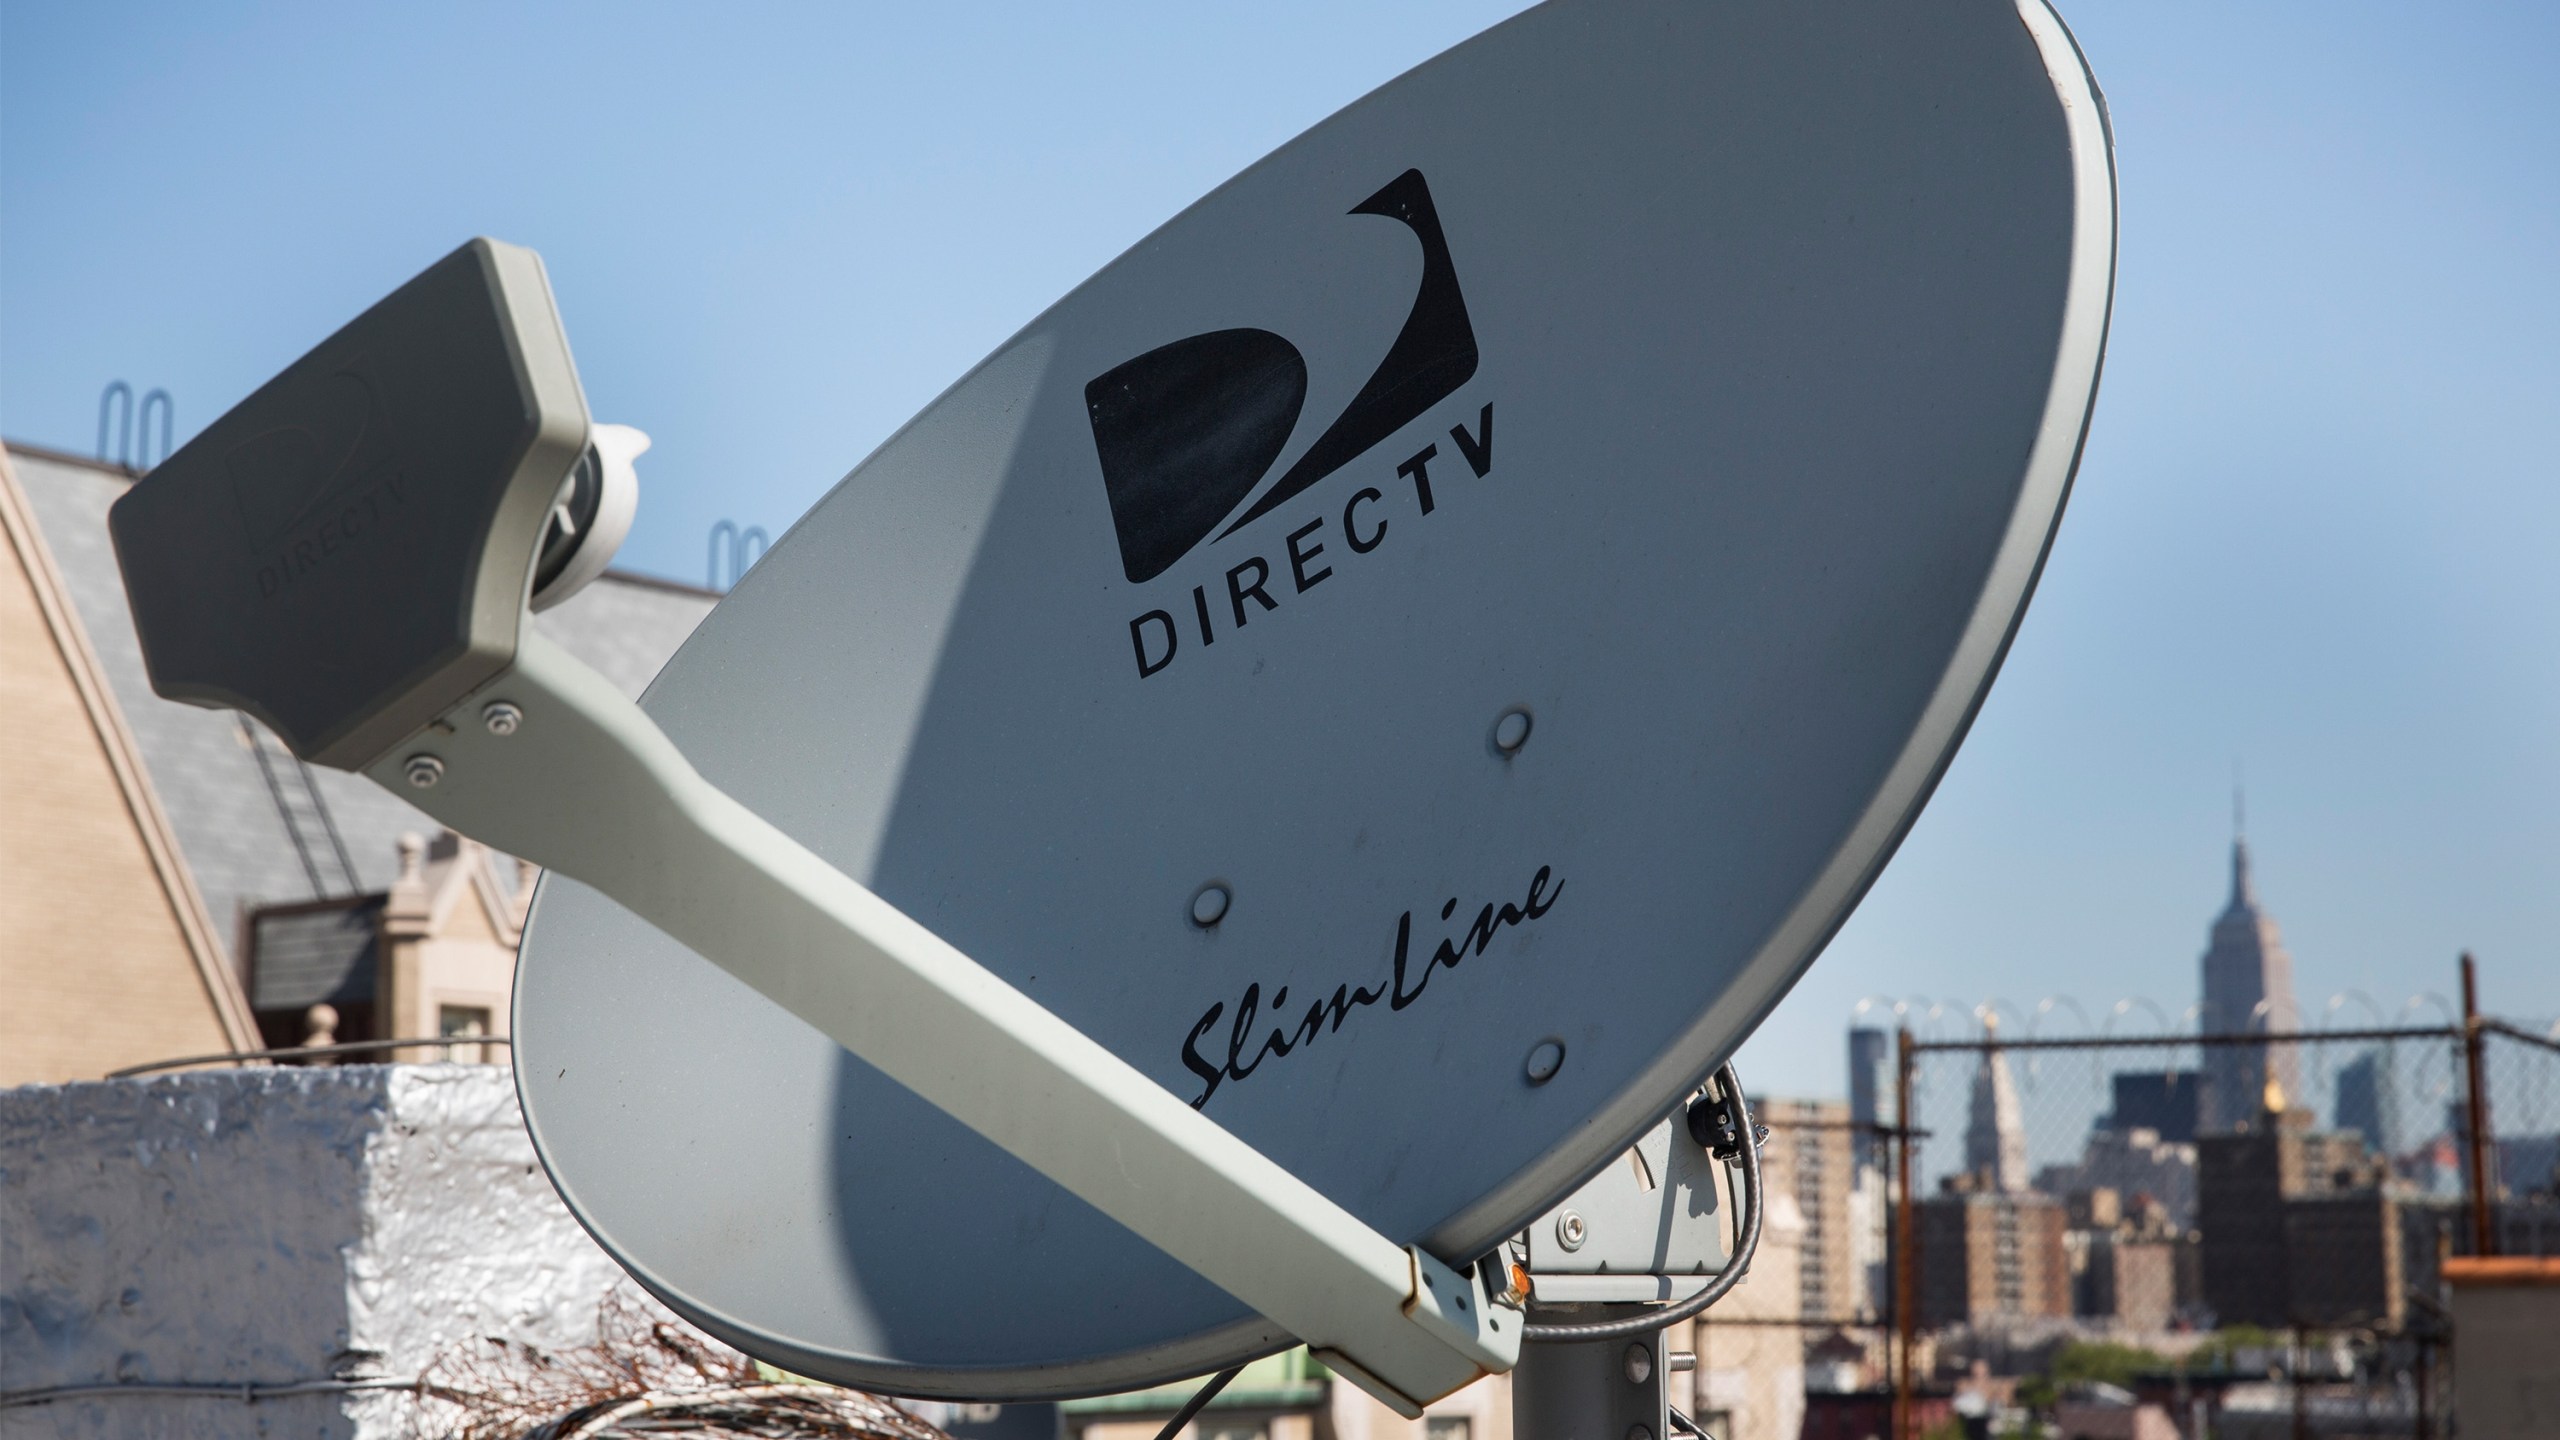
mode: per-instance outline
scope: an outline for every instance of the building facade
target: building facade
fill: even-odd
[[[2284,1217],[2290,1323],[2317,1328],[2368,1327],[2391,1332],[2402,1328],[2409,1288],[2403,1248],[2405,1234],[2396,1197],[2384,1186],[2371,1186],[2299,1197],[2286,1203]]]
[[[2085,1140],[2081,1158],[2072,1164],[2048,1166],[2037,1173],[2036,1188],[2063,1198],[2106,1189],[2122,1197],[2128,1207],[2145,1198],[2158,1203],[2173,1224],[2191,1226],[2195,1216],[2197,1149],[2193,1143],[2172,1143],[2146,1127],[2125,1130],[2104,1127],[2093,1129]]]
[[[2169,1143],[2192,1143],[2198,1128],[2202,1077],[2200,1071],[2170,1069],[2118,1073],[2110,1077],[2112,1109],[2103,1126],[2122,1132],[2147,1128]]]
[[[1836,1101],[1754,1099],[1754,1119],[1771,1129],[1762,1157],[1764,1189],[1791,1194],[1802,1222],[1798,1271],[1798,1320],[1836,1322],[1856,1318],[1867,1305],[1867,1287],[1855,1205],[1859,1149],[1848,1106]]]
[[[2166,1206],[2146,1195],[2127,1197],[2112,1189],[2099,1187],[2076,1192],[2065,1198],[2069,1224],[2064,1243],[2072,1274],[2073,1314],[2135,1337],[2164,1333],[2193,1298],[2191,1283],[2181,1280],[2196,1239],[2170,1221]]]
[[[250,993],[257,918],[296,904],[343,910],[393,896],[405,873],[401,836],[423,836],[417,878],[430,879],[439,846],[461,853],[430,819],[361,776],[302,765],[264,728],[240,715],[166,701],[151,691],[105,520],[134,475],[121,468],[12,443],[0,455],[0,692],[15,701],[18,727],[0,753],[0,995],[0,1086],[96,1077],[125,1065],[265,1048],[308,1038],[310,998],[280,1016]],[[696,588],[613,572],[532,623],[628,693],[636,696],[718,598]],[[444,938],[512,947],[502,918],[480,900],[447,908],[406,953],[414,970],[435,954],[494,980],[487,958],[439,948]],[[442,1007],[338,1018],[338,1038],[380,1038],[391,1021],[439,1035]],[[493,1029],[506,1009],[503,980],[457,1010],[488,1009]],[[515,879],[513,860],[494,859],[490,873],[501,892]]]
[[[2198,1216],[2203,1300],[2218,1323],[2269,1327],[2367,1325],[2396,1329],[2404,1312],[2406,1285],[2403,1225],[2385,1162],[2365,1151],[2360,1134],[2314,1131],[2308,1111],[2264,1112],[2249,1128],[2201,1137],[2198,1142]]]
[[[2205,1302],[2219,1323],[2281,1327],[2289,1323],[2283,1205],[2302,1185],[2300,1146],[2288,1146],[2278,1128],[2264,1124],[2252,1129],[2204,1135],[2198,1141],[2198,1206]]]
[[[2339,1069],[2335,1080],[2334,1125],[2339,1131],[2359,1133],[2369,1147],[2386,1156],[2398,1156],[2410,1147],[2402,1120],[2399,1088],[2393,1050],[2379,1046],[2360,1055]]]
[[[1667,1331],[1663,1343],[1672,1350],[1686,1348],[1696,1356],[1695,1368],[1687,1377],[1685,1404],[1680,1375],[1671,1377],[1673,1401],[1718,1440],[1799,1440],[1807,1410],[1806,1340],[1811,1337],[1801,1326],[1806,1222],[1791,1189],[1771,1187],[1764,1173],[1766,1204],[1761,1242],[1746,1278],[1702,1318]]]
[[[2103,1321],[2126,1333],[2146,1335],[2168,1332],[2178,1309],[2177,1242],[2173,1237],[2149,1237],[2114,1229],[2074,1233],[2085,1236],[2086,1248],[2078,1259],[2080,1269],[2074,1280],[2074,1313],[2085,1319]]]
[[[2024,1321],[2068,1317],[2072,1312],[2071,1275],[2065,1241],[2067,1218],[2063,1202],[2041,1193],[1957,1190],[1922,1201],[1917,1209],[1920,1320],[1922,1324],[1992,1327]]]
[[[96,644],[37,510],[6,452],[0,452],[0,688],[13,720],[8,744],[0,744],[0,996],[0,1086],[85,1076],[162,1057],[255,1048],[256,1033],[225,946],[187,864],[108,665]]]
[[[262,1038],[270,1048],[386,1039],[507,1036],[514,961],[530,902],[535,871],[467,838],[442,830],[431,840],[413,832],[399,838],[399,873],[387,891],[259,908],[247,919],[243,975]],[[442,1056],[473,1061],[505,1059],[496,1044],[457,1044]]]

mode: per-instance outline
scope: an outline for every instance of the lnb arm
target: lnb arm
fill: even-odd
[[[433,266],[223,417],[119,501],[111,520],[154,685],[165,696],[258,714],[304,759],[363,773],[456,830],[591,885],[1310,1344],[1341,1373],[1404,1415],[1516,1360],[1523,1317],[1488,1298],[1478,1274],[1387,1238],[706,781],[635,703],[527,623],[538,575],[594,574],[602,557],[558,554],[578,541],[580,465],[600,460],[537,256],[481,239]]]

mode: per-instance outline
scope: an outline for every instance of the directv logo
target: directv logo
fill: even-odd
[[[1292,342],[1269,331],[1241,327],[1189,336],[1133,358],[1087,383],[1085,397],[1126,576],[1131,583],[1150,582],[1201,545],[1261,481],[1296,430],[1308,383],[1304,358]],[[1229,537],[1341,469],[1457,391],[1478,368],[1477,344],[1436,210],[1422,172],[1410,168],[1347,213],[1396,219],[1414,231],[1423,251],[1423,274],[1405,324],[1362,388],[1280,479],[1215,538]],[[1233,629],[1249,624],[1248,599],[1261,611],[1275,610],[1273,562],[1254,554],[1226,570],[1223,600],[1214,606],[1208,585],[1193,586],[1192,609],[1201,645],[1215,644],[1220,608]],[[1180,648],[1180,628],[1172,614],[1159,608],[1130,622],[1132,645],[1142,679],[1166,668]],[[1294,593],[1304,593],[1334,573],[1321,558],[1326,517],[1320,514],[1286,536],[1285,552]],[[1384,502],[1384,492],[1366,486],[1351,497],[1338,516],[1344,545],[1364,555],[1383,543],[1389,520],[1361,507]],[[1492,406],[1487,403],[1472,434],[1461,424],[1449,430],[1453,443],[1478,478],[1492,468]],[[1398,465],[1396,475],[1411,483],[1421,515],[1435,509],[1428,466],[1440,453],[1433,443]]]
[[[307,410],[300,422],[264,428],[231,445],[221,460],[249,549],[257,556],[256,585],[261,600],[272,599],[394,519],[409,498],[399,452],[390,433],[372,367],[360,356],[322,377],[297,377],[288,383]]]

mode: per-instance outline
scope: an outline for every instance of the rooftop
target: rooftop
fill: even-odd
[[[123,467],[11,440],[1,444],[135,744],[221,942],[237,954],[243,919],[253,907],[385,891],[399,872],[398,836],[439,830],[431,819],[359,775],[302,765],[268,730],[244,716],[163,700],[150,687],[106,523],[109,508],[137,476]],[[637,697],[719,597],[712,591],[653,577],[611,570],[575,598],[534,618],[536,628]]]

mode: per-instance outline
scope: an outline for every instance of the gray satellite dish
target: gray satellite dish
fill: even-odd
[[[1506,22],[1369,95],[1212,192],[1034,321],[861,465],[750,572],[660,675],[643,704],[706,777],[1388,1236],[1453,1258],[1482,1253],[1621,1151],[1747,1036],[1841,923],[1915,816],[1975,712],[2027,599],[2071,478],[2098,371],[2113,265],[2112,173],[2097,94],[2065,32],[2037,2],[1918,7],[1553,3]],[[1289,1341],[1283,1331],[588,887],[555,878],[536,904],[519,976],[515,1035],[527,1115],[565,1196],[614,1254],[689,1317],[805,1373],[919,1395],[1026,1396],[1128,1388],[1217,1367]],[[1526,1078],[1542,1045],[1563,1051],[1551,1079]]]
[[[1180,215],[1036,320],[854,471],[713,611],[634,711],[477,597],[417,646],[433,688],[275,698],[262,651],[203,664],[136,600],[154,666],[194,698],[310,713],[309,731],[451,822],[549,864],[516,981],[515,1056],[528,1123],[566,1202],[643,1284],[702,1326],[799,1372],[909,1395],[1009,1398],[1126,1389],[1220,1367],[1329,1327],[1336,1276],[1379,1282],[1387,1323],[1339,1341],[1361,1383],[1407,1410],[1517,1351],[1463,1268],[1623,1152],[1734,1050],[1838,927],[1918,812],[1979,705],[2027,600],[2078,460],[2109,316],[2115,204],[2102,105],[2072,40],[2040,1],[1765,7],[1557,0],[1455,48],[1325,121]],[[474,515],[556,510],[581,406],[527,392],[508,431],[493,391]],[[119,546],[163,557],[222,483],[211,451],[180,455],[118,511]],[[312,625],[360,601],[314,587],[389,583],[344,566],[310,582]],[[508,577],[533,542],[480,546],[464,526],[448,548]],[[547,305],[491,280],[498,315],[546,336]],[[495,246],[471,273],[539,275]],[[593,800],[537,815],[546,786]]]

